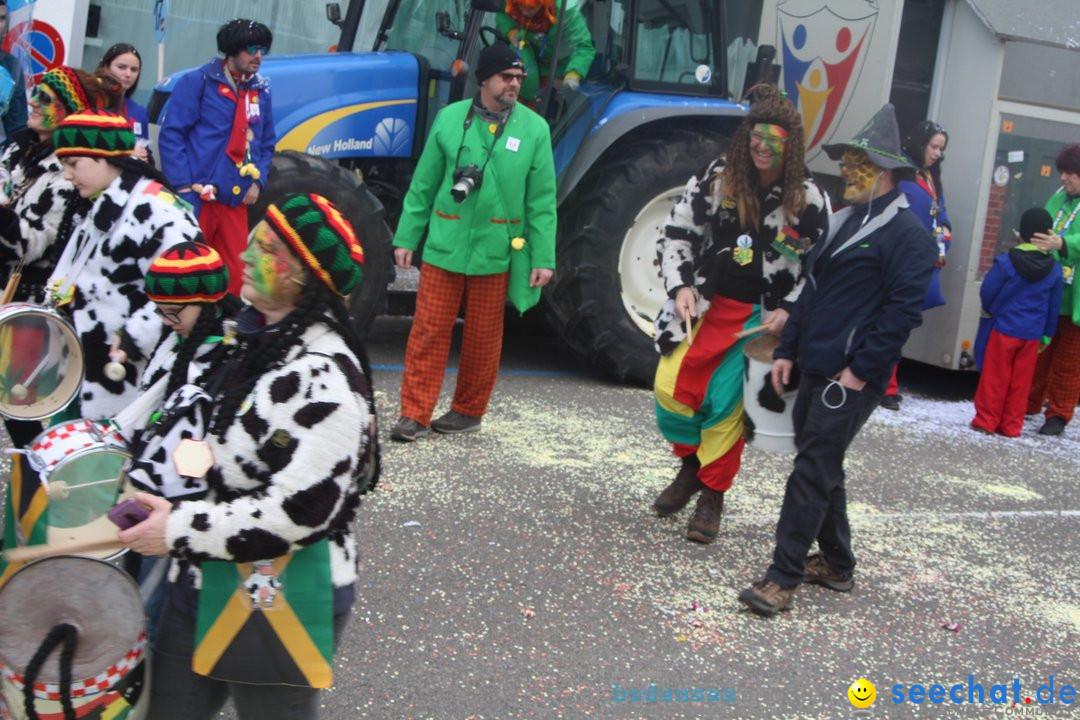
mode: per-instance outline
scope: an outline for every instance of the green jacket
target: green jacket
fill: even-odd
[[[558,32],[558,23],[553,24],[546,33],[535,31],[524,32],[510,16],[503,12],[496,15],[496,28],[506,36],[522,58],[527,75],[520,92],[521,98],[530,102],[536,97],[541,77],[547,77]],[[565,27],[560,44],[559,60],[555,77],[560,79],[572,72],[583,78],[587,75],[595,56],[595,50],[590,32],[582,14],[575,3],[566,8],[564,19]]]
[[[482,275],[508,272],[512,237],[525,237],[531,251],[532,268],[555,269],[556,183],[549,127],[539,115],[519,103],[515,106],[500,137],[496,141],[480,185],[459,205],[450,194],[459,146],[461,150],[459,166],[484,166],[494,136],[488,124],[475,115],[468,131],[462,130],[472,99],[449,105],[437,114],[409,188],[393,243],[397,247],[415,250],[420,244],[426,226],[428,233],[422,259],[444,270],[469,275]]]
[[[1080,295],[1075,284],[1075,272],[1080,264],[1080,209],[1080,197],[1070,200],[1063,189],[1059,189],[1048,201],[1045,206],[1054,221],[1054,229],[1063,239],[1063,246],[1061,250],[1054,253],[1062,268],[1065,279],[1060,306],[1060,314],[1070,316],[1074,324],[1080,325]],[[1068,222],[1071,215],[1073,222]],[[1071,276],[1073,281],[1068,281]]]

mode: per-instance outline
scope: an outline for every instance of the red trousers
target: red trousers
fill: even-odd
[[[898,389],[898,383],[897,376],[898,364],[893,366],[892,370],[885,393],[885,396],[895,395],[899,394]]]
[[[232,207],[216,202],[201,202],[198,221],[206,242],[221,254],[229,273],[229,293],[239,296],[242,284],[243,263],[239,256],[246,250],[248,234],[248,206],[242,204]]]
[[[978,385],[974,400],[976,413],[972,425],[991,433],[998,432],[1009,437],[1018,437],[1021,433],[1026,405],[1038,354],[1039,340],[1028,340],[1016,338],[991,330],[986,349]]]
[[[1042,410],[1044,402],[1048,401],[1044,417],[1060,417],[1067,423],[1072,419],[1080,396],[1080,328],[1072,322],[1069,315],[1061,315],[1056,333],[1051,343],[1038,357],[1026,409],[1028,413],[1036,413]]]
[[[464,301],[464,326],[458,376],[451,409],[461,414],[476,417],[484,416],[497,378],[501,352],[508,273],[473,276],[449,272],[425,262],[421,268],[415,313],[407,345],[401,392],[401,415],[428,426],[440,393],[450,349],[454,324]]]

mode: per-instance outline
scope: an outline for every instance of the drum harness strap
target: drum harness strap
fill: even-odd
[[[58,644],[64,642],[59,659],[60,679],[60,700],[64,713],[65,720],[75,720],[76,716],[71,696],[72,668],[78,633],[77,628],[69,623],[60,623],[52,628],[28,664],[25,671],[23,692],[25,712],[29,720],[38,720],[38,715],[34,706],[35,702],[34,688],[38,674],[45,661]]]

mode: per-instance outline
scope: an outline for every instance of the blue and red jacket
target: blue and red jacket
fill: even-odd
[[[239,90],[257,90],[257,111],[249,111],[248,120],[253,137],[250,142],[250,161],[260,170],[260,180],[240,176],[240,167],[226,153],[236,111],[237,97],[225,74],[222,59],[218,58],[181,78],[173,91],[159,137],[159,147],[164,173],[177,189],[189,187],[194,183],[214,185],[217,191],[217,201],[229,206],[239,205],[253,181],[264,187],[268,176],[276,138],[272,116],[269,80],[256,73],[248,82],[237,82]],[[192,199],[188,193],[183,193],[186,199]]]

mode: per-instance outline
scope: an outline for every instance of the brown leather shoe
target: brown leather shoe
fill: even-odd
[[[654,499],[653,508],[658,516],[665,517],[684,508],[691,498],[705,486],[696,474],[700,467],[700,463],[695,454],[682,458],[682,466],[675,479]]]
[[[784,588],[771,581],[763,580],[752,583],[750,588],[743,590],[737,599],[756,613],[769,617],[774,616],[779,612],[791,609],[798,586],[791,588]]]
[[[855,583],[852,571],[844,574],[837,573],[822,553],[815,553],[807,557],[804,572],[804,582],[823,586],[837,592],[851,592]]]
[[[723,506],[724,493],[714,490],[704,485],[698,497],[697,504],[688,524],[687,539],[697,542],[707,544],[714,540],[718,532]]]

